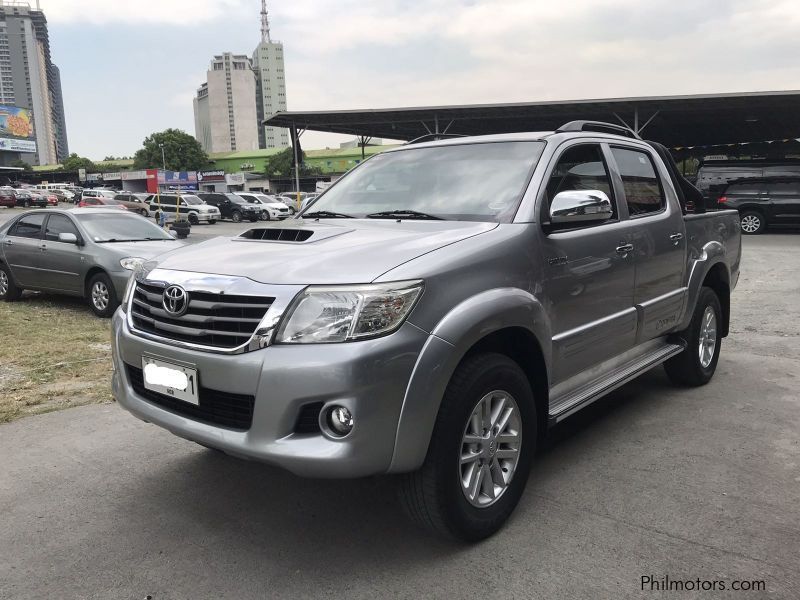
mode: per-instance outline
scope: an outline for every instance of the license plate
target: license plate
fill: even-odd
[[[142,357],[142,363],[144,383],[144,388],[199,406],[198,383],[197,370],[179,365],[147,357]]]

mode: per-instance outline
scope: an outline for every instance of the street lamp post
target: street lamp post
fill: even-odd
[[[164,143],[160,143],[159,146],[161,150],[162,156],[162,162],[163,170],[166,171],[166,165],[165,156]]]

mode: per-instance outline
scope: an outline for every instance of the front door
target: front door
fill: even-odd
[[[664,335],[678,324],[686,298],[685,276],[687,243],[683,216],[676,200],[667,202],[663,176],[656,169],[656,163],[651,153],[639,148],[612,146],[610,150],[622,182],[624,200],[633,230],[633,240],[636,276],[634,302],[640,314],[638,342],[644,342]]]
[[[4,254],[16,283],[23,287],[37,287],[41,286],[40,275],[40,246],[46,213],[31,213],[20,218],[11,228],[3,242],[4,246]]]
[[[634,264],[630,225],[620,216],[603,148],[597,143],[579,143],[564,150],[551,172],[545,193],[543,214],[547,214],[550,200],[559,192],[570,190],[600,190],[608,195],[614,207],[614,216],[608,221],[563,231],[549,229],[543,237],[542,247],[545,270],[544,291],[552,321],[553,343],[553,385],[560,383],[596,364],[619,355],[634,347],[637,318],[633,302],[634,280]]]
[[[46,226],[44,239],[41,244],[40,266],[41,270],[42,286],[50,289],[73,293],[81,293],[83,285],[81,274],[81,266],[83,259],[83,251],[77,244],[58,241],[59,233],[71,233],[80,239],[80,235],[76,227],[70,218],[64,215],[52,214],[48,219]]]

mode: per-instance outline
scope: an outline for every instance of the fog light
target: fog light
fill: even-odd
[[[350,433],[354,425],[354,419],[352,414],[346,407],[340,406],[335,406],[328,410],[328,424],[333,433],[337,435],[344,436]]]

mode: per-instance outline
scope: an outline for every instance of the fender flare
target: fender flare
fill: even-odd
[[[699,256],[691,263],[687,284],[687,299],[682,320],[676,328],[677,331],[682,331],[688,327],[691,321],[702,286],[709,272],[719,264],[723,266],[726,282],[730,288],[730,269],[726,261],[725,247],[718,241],[710,241],[701,248]]]
[[[401,407],[392,459],[388,472],[393,473],[413,471],[422,465],[426,455],[443,394],[455,370],[468,351],[479,341],[494,332],[511,327],[528,329],[539,341],[549,373],[550,357],[550,344],[551,334],[549,322],[541,303],[530,293],[518,288],[497,288],[472,296],[449,311],[431,332],[418,357],[410,378]]]

